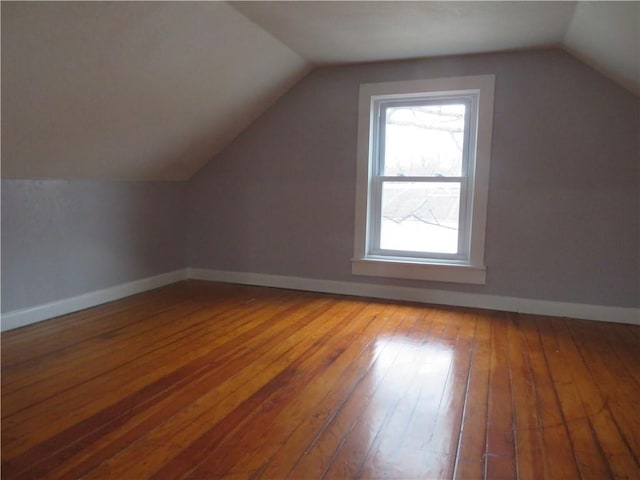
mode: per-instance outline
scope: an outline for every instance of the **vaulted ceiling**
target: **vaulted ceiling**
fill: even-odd
[[[2,2],[2,176],[6,178],[43,178],[125,180],[184,180],[190,178],[278,98],[315,66],[321,65],[549,47],[561,47],[637,95],[640,90],[640,11],[638,2],[41,2]]]

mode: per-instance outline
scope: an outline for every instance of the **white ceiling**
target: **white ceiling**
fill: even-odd
[[[235,2],[232,6],[306,58],[316,63],[343,63],[496,51],[500,50],[554,46],[559,44],[571,20],[576,3],[570,2],[549,3],[509,2],[302,2]]]
[[[393,1],[370,2],[350,1],[246,2],[232,2],[232,6],[308,60],[316,64],[354,63],[360,62],[550,47],[561,47],[588,63],[637,94],[640,90],[640,1],[619,2],[601,1],[574,2],[478,1],[465,2]]]
[[[635,93],[640,92],[640,10],[637,2],[222,2],[2,2],[2,177],[22,178],[110,179],[127,180],[181,180],[188,179],[314,65],[371,61],[560,46]]]

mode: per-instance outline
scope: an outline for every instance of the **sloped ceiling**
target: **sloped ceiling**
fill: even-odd
[[[105,179],[126,180],[187,180],[315,65],[333,64],[560,46],[633,92],[639,94],[640,22],[639,2],[156,2],[2,2],[2,177],[21,178]]]
[[[562,45],[566,50],[620,84],[637,95],[640,95],[640,1],[630,2],[579,2],[563,39]]]
[[[225,3],[219,2],[18,2],[2,2],[2,177],[137,180],[183,180],[190,177],[308,70],[308,62]]]

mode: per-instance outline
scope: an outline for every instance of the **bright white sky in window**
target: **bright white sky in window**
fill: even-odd
[[[386,109],[385,151],[384,176],[461,176],[465,105],[430,105],[432,106],[394,107]],[[382,216],[380,236],[380,247],[384,249],[408,251],[442,253],[456,253],[458,248],[458,233],[460,202],[460,184],[456,182],[419,183],[407,182],[384,182],[382,190]]]
[[[392,107],[386,109],[385,152],[385,163],[384,174],[388,176],[461,176],[465,105],[434,105],[436,106]]]

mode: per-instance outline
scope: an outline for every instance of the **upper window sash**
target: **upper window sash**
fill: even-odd
[[[474,134],[475,118],[477,114],[477,92],[465,92],[465,93],[441,96],[436,93],[416,93],[412,95],[405,95],[405,100],[397,100],[389,99],[387,95],[372,96],[371,101],[372,117],[377,120],[373,123],[371,132],[372,152],[369,160],[374,163],[370,166],[373,176],[384,177],[386,136],[386,112],[388,108],[430,106],[465,105],[464,129],[461,176],[467,176],[469,168],[468,161],[469,153],[474,147],[475,143],[470,145],[470,137]],[[424,99],[424,95],[430,95],[431,99]]]

